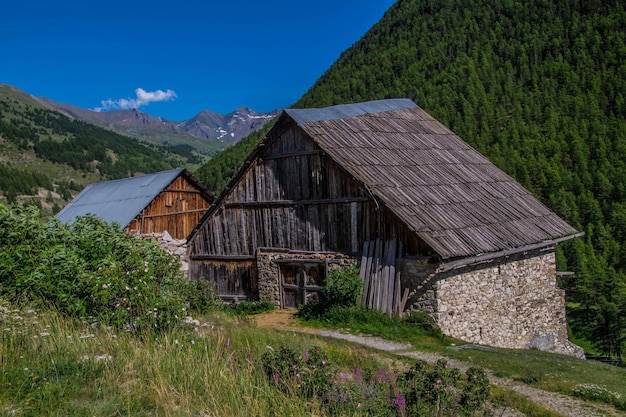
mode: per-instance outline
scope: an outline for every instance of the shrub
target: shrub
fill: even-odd
[[[623,401],[620,394],[615,392],[610,391],[604,387],[594,384],[578,384],[572,390],[572,394],[577,397],[591,401],[603,402],[609,404],[611,404],[623,409]]]
[[[0,265],[0,295],[11,301],[23,300],[38,306],[52,304],[62,313],[76,317],[93,317],[94,322],[134,331],[147,328],[161,330],[177,325],[187,313],[188,295],[195,294],[191,304],[194,308],[205,309],[211,302],[212,293],[198,290],[198,284],[182,279],[178,260],[167,253],[154,241],[128,236],[116,225],[112,225],[92,216],[80,217],[69,227],[54,219],[44,222],[39,219],[39,212],[36,208],[7,207],[0,205]]]
[[[477,368],[469,368],[466,372],[466,380],[462,379],[458,369],[450,367],[445,359],[439,359],[432,370],[428,370],[425,362],[419,361],[408,371],[402,376],[400,384],[409,415],[466,416],[474,415],[475,411],[480,410],[490,395],[489,382],[484,372]]]
[[[366,371],[359,369],[348,371],[338,369],[330,365],[326,354],[321,348],[314,346],[306,354],[302,355],[292,348],[283,345],[276,351],[269,346],[262,356],[263,369],[267,379],[285,393],[298,396],[307,400],[318,399],[312,403],[319,404],[321,415],[338,416],[348,415],[411,416],[433,415],[442,416],[470,416],[482,409],[490,394],[489,382],[482,370],[471,367],[466,373],[466,378],[462,378],[458,369],[450,367],[445,360],[441,359],[431,368],[424,361],[419,361],[406,373],[397,375],[393,369],[382,367]]]
[[[222,306],[223,304],[217,295],[214,285],[207,280],[203,279],[190,281],[186,287],[185,298],[190,311],[201,313],[205,313],[216,310]]]
[[[294,393],[308,399],[316,395],[321,395],[328,391],[333,370],[329,363],[326,353],[320,347],[312,346],[305,355],[298,354],[292,347],[282,345],[277,352],[269,345],[262,356],[261,361],[266,377],[283,391],[290,394]]]
[[[323,292],[325,293],[331,305],[348,306],[355,305],[357,300],[360,298],[364,283],[359,274],[359,270],[356,266],[352,265],[341,269],[333,270],[327,277]]]
[[[341,269],[333,270],[326,278],[325,284],[320,293],[321,297],[319,300],[300,305],[298,308],[297,316],[306,320],[314,320],[319,319],[332,320],[332,315],[331,310],[340,311],[345,308],[349,308],[354,307],[361,294],[364,283],[360,277],[358,268],[355,266],[349,266]]]

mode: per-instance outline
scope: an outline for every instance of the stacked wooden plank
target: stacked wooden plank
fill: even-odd
[[[365,242],[361,258],[360,275],[364,282],[363,294],[360,304],[371,309],[377,309],[389,315],[398,315],[402,313],[403,305],[400,276],[401,270],[401,246],[395,238],[383,241],[379,238]]]

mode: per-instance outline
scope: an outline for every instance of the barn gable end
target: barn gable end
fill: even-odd
[[[63,223],[71,223],[76,217],[91,214],[101,218],[110,223],[117,223],[130,234],[143,235],[161,234],[166,231],[176,240],[186,239],[197,224],[207,211],[214,198],[208,190],[185,169],[175,169],[141,176],[90,184],[56,215]]]

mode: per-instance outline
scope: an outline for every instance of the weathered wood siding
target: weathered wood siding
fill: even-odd
[[[132,234],[140,234],[161,233],[166,230],[174,239],[185,239],[209,208],[211,201],[183,176],[179,176],[145,209],[127,227],[127,231]]]
[[[274,141],[269,143],[264,151],[235,184],[218,209],[207,219],[190,244],[190,278],[213,278],[223,273],[217,270],[223,262],[230,263],[231,269],[250,264],[258,248],[285,248],[313,252],[336,252],[360,256],[364,242],[389,233],[405,241],[404,248],[411,251],[422,251],[414,234],[404,232],[404,228],[388,213],[378,205],[364,188],[337,164],[328,158],[313,141],[302,135],[300,130],[292,126]],[[231,279],[231,275],[222,277],[223,282]],[[215,266],[211,266],[211,260],[215,260]]]

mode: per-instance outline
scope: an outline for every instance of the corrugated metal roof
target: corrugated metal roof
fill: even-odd
[[[577,231],[551,211],[511,177],[495,166],[446,127],[409,100],[394,99],[317,109],[284,110],[329,156],[369,189],[378,199],[443,258],[466,257],[512,249],[574,235]]]
[[[57,214],[57,218],[63,223],[72,223],[76,217],[91,214],[101,218],[110,223],[117,222],[123,229],[168,186],[182,173],[185,169],[175,169],[141,176],[90,184],[86,187],[69,203]]]

